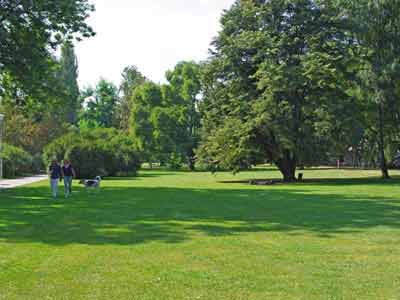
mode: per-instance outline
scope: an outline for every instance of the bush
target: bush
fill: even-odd
[[[183,160],[182,162],[182,157],[176,154],[177,153],[172,153],[169,157],[166,164],[167,168],[173,170],[180,170],[184,164]]]
[[[43,157],[43,161],[46,166],[48,166],[53,159],[57,159],[59,161],[63,160],[65,156],[65,154],[71,145],[73,145],[79,141],[79,134],[73,133],[69,133],[52,142],[44,148]]]
[[[32,156],[22,149],[14,146],[3,143],[2,148],[3,167],[4,177],[10,178],[23,175],[29,173],[33,172],[33,160]]]
[[[76,171],[78,178],[91,178],[98,175],[103,176],[132,175],[136,173],[140,166],[140,160],[136,145],[133,139],[126,135],[126,134],[114,129],[106,129],[101,129],[83,130],[78,133],[71,133],[64,136],[47,146],[44,152],[44,159],[47,164],[54,158],[61,160],[66,157],[70,159]]]
[[[44,171],[48,171],[46,169],[46,167],[43,162],[42,154],[38,153],[38,154],[33,155],[32,166],[32,171],[35,173],[40,173]]]

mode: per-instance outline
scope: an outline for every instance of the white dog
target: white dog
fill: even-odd
[[[101,178],[100,176],[96,176],[95,179],[91,179],[81,180],[80,183],[84,185],[85,189],[90,188],[99,189],[100,187]]]

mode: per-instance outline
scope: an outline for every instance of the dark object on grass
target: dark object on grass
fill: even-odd
[[[302,181],[303,180],[303,176],[304,174],[303,173],[299,173],[298,176],[298,181]]]
[[[249,183],[251,185],[273,185],[277,183],[278,183],[278,181],[270,180],[250,180]]]

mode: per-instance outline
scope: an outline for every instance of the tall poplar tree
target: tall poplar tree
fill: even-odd
[[[77,115],[79,108],[80,103],[79,102],[80,93],[78,84],[77,80],[78,76],[78,63],[77,58],[74,51],[74,46],[69,43],[65,43],[61,49],[60,70],[60,78],[65,94],[64,99],[63,106],[65,113],[66,121],[71,124],[75,124],[77,121]]]

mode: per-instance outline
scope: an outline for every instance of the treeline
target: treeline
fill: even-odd
[[[209,58],[203,62],[182,62],[166,73],[166,84],[153,83],[132,65],[122,71],[122,82],[117,86],[101,78],[96,86],[79,90],[77,82],[78,67],[72,44],[68,39],[63,39],[60,59],[49,54],[50,67],[46,68],[47,78],[36,78],[32,72],[29,84],[11,67],[0,73],[2,109],[7,116],[5,135],[5,143],[18,147],[39,160],[45,151],[45,157],[70,155],[73,148],[76,157],[92,157],[96,151],[104,154],[95,165],[100,165],[104,174],[135,173],[140,161],[176,168],[241,171],[260,163],[275,163],[286,181],[296,180],[296,168],[347,161],[354,167],[380,167],[384,178],[389,177],[389,168],[400,147],[400,18],[400,0],[371,1],[367,0],[348,1],[276,0],[267,1],[239,0],[221,17],[221,30],[212,43]],[[120,136],[121,150],[116,139],[111,143],[111,135]],[[81,27],[86,37],[92,33],[90,28]],[[126,164],[115,164],[119,157],[124,157]],[[113,162],[111,167],[100,164],[101,160]],[[68,147],[56,146],[70,141]],[[80,144],[87,144],[87,149],[81,149]],[[54,153],[60,148],[65,150],[61,153]],[[41,89],[32,88],[33,83]],[[94,142],[85,143],[86,138]],[[107,159],[113,152],[115,157]]]
[[[133,175],[140,166],[141,161],[161,164],[170,168],[178,169],[186,165],[193,170],[195,165],[194,153],[199,141],[200,115],[198,109],[198,104],[201,87],[200,80],[200,66],[193,62],[182,62],[166,74],[168,84],[157,84],[144,77],[134,66],[126,67],[122,73],[122,81],[119,86],[104,79],[100,79],[94,88],[90,86],[80,90],[77,83],[78,71],[78,62],[71,43],[64,43],[61,48],[60,58],[53,57],[53,76],[58,79],[54,87],[58,89],[56,94],[49,93],[44,101],[35,101],[29,97],[15,97],[10,93],[11,89],[3,89],[1,109],[6,116],[3,140],[4,144],[5,176],[13,176],[43,170],[52,158],[61,160],[65,157],[75,160],[77,171],[79,177],[98,175]],[[118,158],[126,162],[117,163]]]

